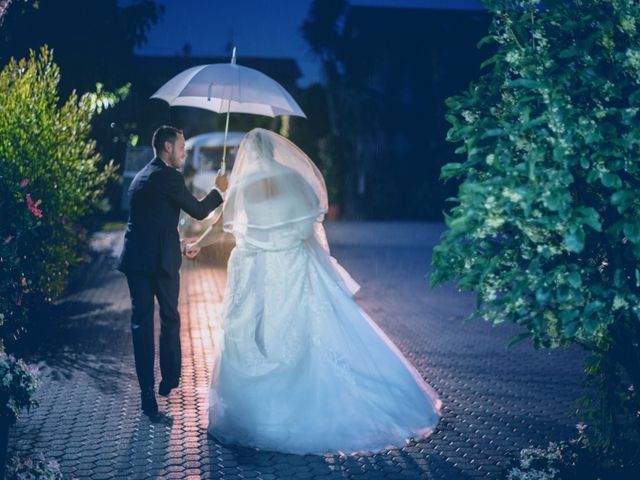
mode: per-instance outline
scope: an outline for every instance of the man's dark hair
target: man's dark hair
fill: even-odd
[[[155,130],[152,139],[152,145],[156,154],[158,154],[163,151],[164,146],[165,142],[175,143],[178,135],[184,135],[183,131],[171,126],[163,125]]]

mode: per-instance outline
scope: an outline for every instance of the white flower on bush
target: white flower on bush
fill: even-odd
[[[536,7],[539,3],[540,5],[541,0],[519,0],[517,3],[518,6],[524,9]]]
[[[41,453],[34,458],[28,457],[21,457],[15,456],[8,462],[6,470],[6,478],[11,479],[16,479],[25,480],[29,479],[48,480],[64,480],[65,476],[61,472],[59,464],[55,459],[47,460],[42,453]]]
[[[626,33],[630,35],[634,35],[636,32],[636,23],[634,18],[629,16],[625,16],[621,21],[620,24],[620,28]]]
[[[489,302],[497,299],[497,293],[495,289],[489,288],[486,291],[484,300]]]
[[[507,63],[514,64],[520,63],[523,59],[523,54],[519,51],[515,50],[511,50],[513,51],[510,51],[506,54],[505,59]]]
[[[463,117],[467,123],[473,123],[478,120],[478,114],[475,112],[467,110],[461,113]]]
[[[507,475],[507,480],[551,480],[556,479],[559,472],[557,466],[563,459],[562,446],[551,441],[546,449],[538,448],[524,448],[520,452],[518,465],[510,469]],[[534,467],[534,461],[536,466]]]
[[[527,471],[519,469],[514,467],[508,472],[507,477],[508,480],[552,480],[558,478],[556,477],[558,470],[552,468],[545,470],[531,470]]]
[[[619,295],[615,295],[613,303],[612,308],[614,311],[628,306],[629,305],[627,301]]]
[[[630,69],[634,70],[635,75],[637,80],[640,81],[640,50],[629,48],[626,52],[626,59],[625,63]]]
[[[515,203],[520,201],[523,197],[521,193],[515,191],[507,188],[504,188],[502,192],[502,196],[509,199],[510,201]]]
[[[540,52],[541,51],[545,49],[548,45],[548,41],[541,31],[537,30],[533,31],[532,36],[535,40],[536,50]]]
[[[0,350],[0,396],[6,403],[0,405],[0,417],[9,418],[14,418],[22,411],[28,409],[37,404],[33,398],[37,385],[38,372],[35,368],[28,365],[21,360],[20,361]]]
[[[488,228],[492,229],[497,229],[502,226],[505,222],[505,218],[493,216],[488,218],[488,219],[485,223]]]

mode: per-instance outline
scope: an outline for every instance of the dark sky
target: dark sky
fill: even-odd
[[[164,20],[150,31],[148,44],[137,53],[153,55],[178,55],[186,42],[191,44],[193,56],[213,56],[226,54],[229,43],[237,45],[238,63],[242,64],[242,56],[291,57],[296,59],[303,73],[300,84],[304,86],[320,78],[319,66],[300,34],[300,28],[308,13],[312,0],[159,0],[166,8]],[[351,0],[351,5],[388,6],[422,8],[475,9],[482,8],[478,0]]]

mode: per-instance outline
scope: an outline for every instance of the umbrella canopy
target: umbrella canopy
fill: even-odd
[[[277,82],[268,76],[254,69],[236,64],[236,50],[234,46],[231,62],[227,64],[211,64],[192,67],[175,76],[150,97],[167,101],[170,106],[185,106],[205,109],[227,114],[221,171],[225,172],[227,135],[229,123],[229,113],[246,113],[274,117],[280,115],[307,117],[288,92]]]
[[[151,98],[158,98],[166,101],[172,106],[183,106],[201,108],[220,113],[244,113],[268,116],[288,115],[306,117],[304,113],[288,92],[277,82],[268,76],[254,69],[231,63],[202,65],[190,68],[175,76],[159,89]]]

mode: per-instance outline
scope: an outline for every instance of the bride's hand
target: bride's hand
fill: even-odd
[[[197,247],[196,248],[194,243],[187,243],[185,247],[185,255],[186,257],[191,259],[197,256],[201,249],[201,248]]]
[[[186,238],[181,240],[181,250],[183,255],[191,259],[198,255],[201,249],[201,248],[195,246],[198,239],[192,238]]]

